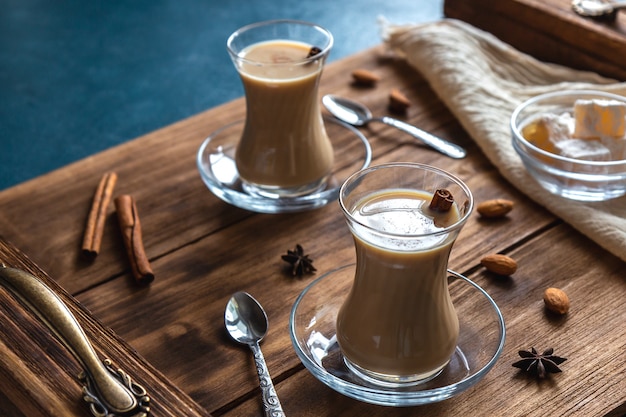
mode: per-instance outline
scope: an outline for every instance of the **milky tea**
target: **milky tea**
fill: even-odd
[[[396,165],[375,167],[362,176],[348,193],[341,195],[343,208],[354,239],[357,259],[354,283],[338,314],[337,323],[337,339],[347,364],[353,371],[383,384],[417,383],[436,375],[448,362],[455,350],[459,332],[459,321],[447,288],[447,266],[451,248],[471,208],[471,195],[467,189],[459,193],[460,187],[455,185],[453,195],[464,204],[455,202],[448,212],[439,212],[428,208],[434,191],[421,182],[426,171],[434,183],[446,183],[437,178],[448,174],[430,167],[413,164]],[[421,179],[407,188],[393,186],[400,181],[388,173],[395,170],[399,179],[408,174]],[[390,182],[369,184],[366,176],[385,176]]]
[[[324,61],[330,46],[312,57],[308,56],[314,44],[298,40],[288,40],[289,32],[279,35],[279,30],[265,37],[280,36],[284,37],[254,42],[239,50],[233,58],[244,86],[247,112],[244,130],[236,151],[235,161],[240,176],[249,190],[275,197],[287,197],[308,194],[323,186],[333,167],[333,148],[324,126],[319,103],[318,88]],[[267,24],[270,28],[275,24],[280,28],[302,25],[308,30],[312,30],[308,24],[281,21]],[[258,36],[250,39],[265,39]]]

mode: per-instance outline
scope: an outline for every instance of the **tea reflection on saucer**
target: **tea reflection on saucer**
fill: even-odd
[[[356,265],[351,264],[326,273],[311,283],[300,295],[295,302],[290,315],[290,334],[295,351],[306,368],[318,379],[332,389],[346,396],[368,403],[386,406],[403,407],[439,402],[457,395],[478,383],[492,368],[502,353],[505,339],[505,325],[501,312],[491,297],[479,286],[460,274],[449,270],[449,285],[450,293],[459,316],[460,332],[457,347],[449,362],[435,378],[419,384],[407,384],[403,386],[386,386],[363,379],[348,368],[336,340],[336,320],[338,311],[351,287]]]
[[[353,173],[370,165],[372,154],[371,147],[365,136],[355,128],[333,118],[325,117],[324,122],[335,153],[333,170],[324,187],[310,194],[286,198],[272,198],[246,192],[243,186],[234,159],[236,147],[244,127],[244,120],[238,121],[225,126],[212,134],[203,142],[197,153],[197,166],[202,179],[211,192],[224,201],[240,208],[261,213],[280,213],[306,211],[321,207],[337,199],[340,188],[345,179]]]

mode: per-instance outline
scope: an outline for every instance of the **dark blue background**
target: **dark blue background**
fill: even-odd
[[[291,0],[1,0],[0,5],[0,190],[11,186],[243,95],[239,79],[225,50],[225,41],[229,34],[241,26],[258,21],[280,18],[306,20],[322,25],[333,33],[336,42],[329,59],[333,61],[380,43],[377,18],[383,16],[394,23],[412,23],[437,20],[442,17],[443,0]]]

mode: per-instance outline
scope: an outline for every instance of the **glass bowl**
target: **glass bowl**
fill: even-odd
[[[615,100],[626,103],[626,98],[618,95],[598,91],[582,90],[567,90],[539,95],[526,101],[516,108],[511,117],[510,126],[512,133],[512,144],[529,173],[546,189],[554,194],[574,200],[583,201],[603,201],[619,197],[626,194],[626,160],[623,155],[619,159],[604,161],[600,161],[577,159],[562,156],[539,147],[523,137],[521,132],[524,126],[534,119],[543,114],[553,114],[572,113],[575,101],[579,99],[596,99]]]
[[[290,315],[290,335],[295,351],[306,368],[319,380],[335,391],[360,401],[384,406],[403,407],[414,406],[442,401],[457,395],[479,382],[495,364],[503,349],[505,340],[505,324],[500,310],[488,294],[476,284],[459,274],[449,270],[449,290],[459,318],[460,332],[457,348],[450,361],[436,377],[420,384],[407,384],[403,386],[388,386],[369,382],[353,372],[346,365],[336,340],[335,322],[339,310],[352,285],[356,266],[352,264],[336,269],[318,278],[306,287],[295,302]]]

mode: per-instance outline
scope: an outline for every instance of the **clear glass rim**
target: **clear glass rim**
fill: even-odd
[[[233,32],[228,38],[226,43],[227,49],[232,58],[245,63],[260,65],[289,66],[307,64],[326,57],[332,48],[334,43],[334,38],[331,32],[327,29],[319,25],[307,21],[287,19],[277,19],[253,23],[242,27]],[[243,33],[252,30],[263,27],[275,25],[289,25],[287,24],[302,26],[317,30],[321,34],[325,35],[327,39],[326,45],[322,47],[318,45],[313,45],[321,48],[321,52],[311,57],[306,57],[299,61],[294,61],[286,63],[270,63],[251,60],[241,57],[237,51],[233,49],[232,45],[236,38]]]
[[[429,236],[433,236],[446,235],[463,227],[473,211],[474,199],[470,189],[463,181],[456,176],[442,169],[426,164],[406,162],[394,162],[370,166],[354,173],[346,179],[339,189],[339,203],[344,215],[352,221],[365,229],[377,234],[383,234],[398,239],[414,239]],[[347,186],[357,181],[361,177],[367,173],[382,169],[387,169],[393,167],[414,168],[418,168],[444,176],[461,188],[469,198],[463,205],[466,209],[462,216],[456,223],[436,231],[428,233],[412,234],[401,234],[381,231],[355,219],[346,206],[345,201],[344,192]]]
[[[525,101],[516,108],[512,114],[510,121],[510,128],[513,135],[513,140],[517,141],[534,153],[557,161],[568,163],[574,166],[601,166],[601,167],[626,165],[626,160],[602,161],[584,160],[571,158],[555,154],[542,149],[528,141],[521,133],[519,126],[519,119],[521,114],[529,107],[545,100],[561,97],[578,96],[598,96],[616,100],[626,103],[626,97],[611,93],[594,90],[569,90],[546,93],[535,96]],[[536,157],[527,152],[526,152],[529,157]]]

